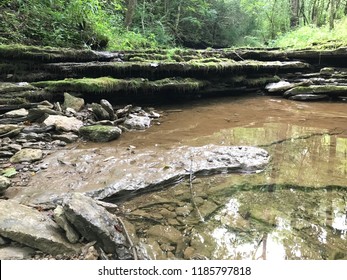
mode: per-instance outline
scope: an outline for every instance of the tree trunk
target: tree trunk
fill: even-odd
[[[127,6],[125,17],[125,26],[128,30],[130,26],[131,26],[135,12],[136,7],[137,3],[137,0],[127,0],[126,6]]]
[[[330,30],[334,29],[334,25],[335,13],[335,1],[337,0],[330,0],[330,11],[329,26]]]
[[[290,23],[290,27],[297,27],[299,24],[299,13],[300,1],[298,0],[290,0],[291,4],[291,14]]]

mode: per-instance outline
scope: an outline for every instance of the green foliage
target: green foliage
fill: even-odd
[[[313,26],[315,25],[304,26],[292,31],[285,34],[272,43],[274,47],[289,48],[306,48],[314,46],[315,48],[319,47],[326,48],[335,48],[347,44],[347,17],[336,22],[335,29],[333,30],[329,30],[329,26],[327,25],[321,27]]]
[[[151,48],[157,49],[162,48],[186,47],[201,48],[211,47],[215,48],[237,46],[262,46],[268,44],[287,33],[303,26],[302,33],[298,32],[298,42],[305,40],[304,31],[319,31],[314,27],[321,27],[330,22],[329,29],[333,29],[334,19],[341,19],[347,15],[347,0],[341,0],[164,0],[0,0],[0,44],[10,44],[17,43],[31,45],[120,50]],[[177,57],[170,56],[174,61]],[[292,44],[296,44],[293,38]]]

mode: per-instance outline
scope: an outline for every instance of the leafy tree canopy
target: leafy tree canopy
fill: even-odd
[[[95,49],[127,49],[184,46],[197,48],[238,46],[242,45],[259,46],[271,43],[288,32],[303,26],[319,26],[328,25],[330,30],[334,29],[334,20],[344,18],[347,13],[347,0],[170,0],[0,0],[0,43],[16,43],[70,47],[87,47]]]

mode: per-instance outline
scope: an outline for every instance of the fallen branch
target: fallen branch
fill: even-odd
[[[193,158],[191,158],[191,164],[189,173],[190,173],[189,179],[190,193],[191,197],[191,201],[195,210],[196,210],[198,215],[201,222],[204,222],[204,219],[198,207],[195,202],[194,197],[193,185],[193,181],[194,179],[192,165],[193,167]]]
[[[270,146],[279,144],[290,141],[301,140],[308,139],[312,137],[319,136],[329,135],[331,136],[335,135],[339,135],[343,133],[345,131],[335,131],[337,132],[332,132],[316,133],[312,133],[312,134],[295,137],[287,138],[275,141],[268,144],[260,145],[257,146],[262,148],[266,147],[270,147]]]
[[[135,248],[131,238],[124,223],[121,218],[117,217],[117,219],[121,224],[123,228],[127,239],[129,243],[133,253],[134,259],[134,260],[138,260],[138,254],[137,256],[136,248]]]

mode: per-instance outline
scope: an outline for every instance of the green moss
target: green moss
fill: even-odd
[[[274,77],[270,77],[252,78],[246,79],[244,83],[245,85],[250,86],[256,87],[257,86],[264,86],[269,83],[273,83],[278,82],[281,80],[278,76],[272,76]]]
[[[188,91],[196,90],[206,85],[206,82],[188,78],[184,79],[174,78],[170,78],[154,81],[150,81],[140,78],[127,80],[123,79],[116,79],[108,77],[104,77],[100,78],[68,79],[56,81],[46,81],[31,83],[38,87],[44,88],[48,91],[55,92],[62,92],[66,91],[70,92],[89,93],[97,93],[126,92],[136,91],[140,90],[147,91],[161,91],[165,90]]]
[[[121,131],[118,127],[110,126],[96,125],[92,125],[94,126],[84,126],[79,129],[79,133],[84,139],[95,142],[108,142],[116,139],[120,137],[121,133]]]
[[[136,56],[128,58],[129,61],[132,61],[137,62],[135,61],[140,62],[145,62],[149,60],[146,58],[144,58],[140,56]]]
[[[98,57],[96,53],[90,50],[79,50],[64,48],[42,47],[21,45],[16,44],[14,45],[0,45],[0,56],[7,59],[22,60],[33,60],[37,62],[69,61],[89,61],[97,58]]]
[[[135,89],[139,87],[141,83],[141,79],[123,80],[106,77],[99,78],[69,79],[54,81],[47,81],[31,83],[35,86],[39,87],[44,88],[49,91],[56,92],[61,92],[66,91],[75,92],[98,93],[106,92],[119,91],[123,89]]]
[[[284,93],[284,97],[288,97],[300,94],[324,94],[334,95],[345,94],[347,91],[347,86],[326,85],[312,85],[310,86],[299,86],[289,90]]]

